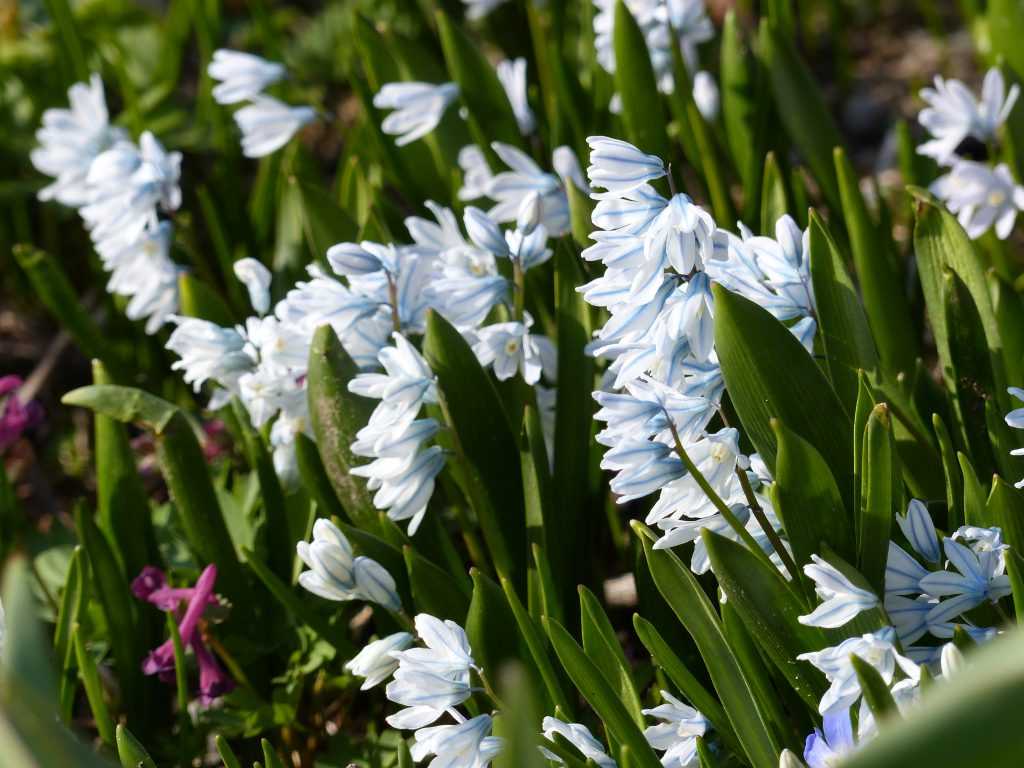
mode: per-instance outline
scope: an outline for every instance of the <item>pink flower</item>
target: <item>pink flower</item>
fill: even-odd
[[[18,396],[17,391],[22,385],[23,381],[20,377],[13,375],[0,377],[0,452],[4,451],[19,439],[24,431],[36,425],[42,420],[43,411],[40,405],[34,401],[22,403]]]
[[[139,598],[147,601],[164,610],[174,610],[184,603],[188,603],[177,627],[183,646],[192,648],[200,671],[199,697],[202,704],[209,705],[213,699],[234,688],[234,682],[222,669],[204,642],[199,623],[207,606],[218,603],[213,591],[217,573],[216,566],[212,564],[205,568],[193,588],[169,588],[162,570],[148,565],[132,583],[132,591]],[[169,639],[152,651],[143,662],[142,669],[145,675],[158,675],[163,682],[173,683],[175,667],[173,639]]]

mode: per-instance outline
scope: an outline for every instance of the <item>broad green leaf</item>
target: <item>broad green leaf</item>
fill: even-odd
[[[761,160],[758,137],[755,126],[757,112],[756,77],[748,47],[744,44],[735,11],[731,8],[726,15],[722,30],[720,80],[722,120],[726,139],[734,164],[740,175],[747,196],[758,184]]]
[[[801,566],[810,563],[812,554],[820,554],[820,543],[825,542],[845,558],[853,560],[855,550],[852,515],[846,510],[831,470],[816,449],[777,420],[773,420],[772,425],[777,437],[778,451],[776,462],[775,481],[771,488],[772,503],[783,524],[797,564]]]
[[[116,745],[122,768],[157,768],[156,764],[144,747],[127,728],[119,723],[116,728]]]
[[[136,464],[135,453],[131,447],[124,425],[115,419],[97,411],[94,419],[96,483],[97,499],[97,522],[108,538],[127,577],[134,578],[147,565],[158,565],[160,561],[152,526],[150,504]],[[109,384],[110,378],[101,362],[93,360],[93,381],[100,385]]]
[[[48,15],[60,43],[61,55],[57,59],[62,69],[77,82],[86,82],[89,78],[90,69],[86,58],[85,49],[80,34],[82,28],[76,19],[69,0],[45,0],[44,4]]]
[[[951,336],[943,295],[943,287],[946,269],[952,270],[967,289],[976,310],[989,354],[995,390],[992,394],[1005,411],[1010,405],[1005,394],[1006,383],[1002,362],[1002,344],[986,281],[974,246],[955,217],[923,190],[911,190],[916,198],[916,225],[914,231],[914,248],[930,326],[935,340],[946,388],[952,398],[956,396],[955,368]],[[958,419],[967,418],[954,407],[954,411]],[[962,428],[958,420],[957,431]]]
[[[574,240],[579,247],[585,248],[591,245],[590,234],[593,229],[591,218],[595,204],[586,193],[579,189],[575,184],[570,182],[566,186],[566,193],[569,206],[571,231]],[[561,253],[565,249],[561,249],[557,252]]]
[[[497,392],[489,376],[480,366],[470,346],[458,331],[436,312],[428,315],[424,354],[436,377],[445,417],[456,434],[457,460],[463,468],[464,491],[475,512],[498,574],[508,576],[520,587],[525,584],[525,562],[526,550],[522,487],[518,448]]]
[[[988,520],[1001,529],[1003,541],[1009,546],[1006,563],[1013,594],[1015,610],[1018,620],[1024,617],[1024,560],[1020,553],[1024,551],[1024,495],[997,475],[993,479],[991,491],[987,501]]]
[[[765,156],[762,180],[760,223],[761,233],[768,236],[774,236],[776,222],[790,211],[785,181],[774,152],[770,152]]]
[[[260,742],[262,751],[264,758],[263,765],[267,768],[285,768],[284,764],[278,756],[271,743],[265,738],[261,738]]]
[[[517,623],[500,586],[476,568],[470,570],[473,588],[465,625],[466,632],[476,661],[493,680],[502,663],[519,655],[519,634],[512,629]]]
[[[533,566],[537,574],[538,579],[540,606],[530,606],[531,612],[535,617],[550,616],[562,621],[563,617],[562,604],[550,566],[549,556],[539,544],[533,544],[531,550]]]
[[[756,768],[776,768],[779,748],[770,730],[723,632],[720,620],[710,600],[692,574],[671,551],[653,549],[653,534],[642,525],[634,522],[634,529],[642,542],[650,571],[659,590],[695,641],[735,733],[752,766]]]
[[[715,342],[726,386],[746,434],[774,474],[776,463],[777,443],[769,421],[776,417],[812,445],[832,469],[843,500],[851,498],[852,456],[851,422],[831,386],[814,361],[793,334],[765,310],[749,300],[715,285],[713,291],[715,302]]]
[[[820,340],[824,350],[828,372],[837,393],[850,414],[854,414],[858,391],[858,369],[871,373],[877,368],[878,356],[864,309],[844,264],[844,259],[823,221],[812,211],[810,216],[809,239],[811,270]]]
[[[349,392],[348,384],[358,371],[330,326],[325,325],[316,330],[311,344],[307,383],[310,418],[322,462],[338,499],[350,519],[358,525],[375,531],[376,512],[364,479],[351,475],[351,468],[363,462],[351,452],[350,446],[359,430],[365,426],[373,409],[372,402]]]
[[[639,727],[644,727],[644,717],[641,711],[642,707],[629,664],[612,625],[596,597],[581,584],[578,589],[580,603],[582,644],[586,653],[604,675],[609,685],[618,692],[620,700]]]
[[[799,654],[819,650],[828,644],[820,629],[803,625],[798,620],[798,616],[809,613],[806,606],[776,571],[771,570],[741,545],[706,529],[701,533],[715,574],[730,603],[744,623],[748,632],[782,673],[793,688],[810,707],[816,707],[827,686],[822,675],[809,665],[796,659]]]
[[[644,738],[643,733],[619,698],[619,694],[608,684],[598,667],[565,629],[552,618],[547,618],[546,623],[548,635],[563,666],[576,687],[601,719],[613,738],[624,746],[629,748],[638,768],[659,768],[660,762],[652,749]]]
[[[637,635],[651,656],[653,662],[659,666],[689,702],[707,718],[723,741],[734,751],[739,751],[740,747],[728,718],[717,698],[690,672],[671,646],[662,637],[653,624],[638,614],[634,614],[633,621]]]
[[[323,517],[336,517],[348,521],[348,517],[337,498],[315,443],[307,436],[301,432],[296,435],[295,445],[297,464],[303,487],[310,495],[316,503],[319,515]]]
[[[986,498],[983,487],[970,459],[963,452],[957,452],[957,458],[961,473],[963,488],[963,501],[964,521],[966,525],[985,527],[995,524],[990,521],[986,504]]]
[[[896,704],[888,687],[878,670],[868,662],[855,655],[851,655],[850,660],[863,693],[864,698],[879,727],[884,727],[887,719],[897,713]]]
[[[698,736],[696,739],[697,752],[700,768],[718,768],[721,764],[719,760],[707,745],[707,743],[703,737]]]
[[[292,177],[288,182],[297,187],[301,204],[302,230],[311,253],[314,259],[326,267],[326,252],[332,245],[357,239],[358,227],[347,212],[341,208],[328,192],[310,182]]]
[[[76,292],[65,272],[54,258],[45,252],[26,245],[19,245],[14,248],[14,256],[42,303],[74,340],[79,349],[88,357],[102,360],[114,378],[124,380],[124,367],[119,359],[114,358],[112,348],[93,319],[80,302]]]
[[[115,738],[114,723],[104,697],[103,687],[95,660],[86,648],[83,634],[79,632],[77,625],[73,628],[72,638],[79,674],[82,681],[91,713],[100,739],[108,746],[113,746]]]
[[[931,686],[918,707],[909,712],[903,721],[881,732],[877,738],[863,745],[845,759],[844,768],[886,768],[915,765],[937,768],[959,768],[970,765],[991,768],[1015,768],[1024,752],[1024,729],[1019,728],[1019,713],[1024,705],[1024,629],[1017,628],[969,655],[966,671],[944,684]],[[999,734],[999,738],[979,738],[979,734]]]
[[[614,22],[612,36],[616,64],[614,78],[617,92],[622,100],[622,116],[628,139],[641,150],[667,160],[670,154],[663,107],[644,34],[626,4],[621,0],[616,0],[614,11]]]
[[[229,743],[225,737],[217,733],[215,737],[215,744],[218,754],[223,762],[225,768],[242,768],[241,762],[238,759],[231,748]]]
[[[548,461],[548,456],[538,409],[534,406],[528,404],[523,411],[523,427],[520,434],[520,458],[525,508],[525,521],[529,543],[545,544],[545,527],[551,504],[551,480]]]
[[[953,532],[964,523],[964,517],[962,505],[963,495],[963,485],[956,455],[948,430],[938,414],[932,414],[933,429],[940,447],[940,452],[945,480],[947,511],[947,528]]]
[[[777,113],[791,139],[801,152],[833,210],[841,210],[837,181],[832,159],[833,149],[843,143],[834,121],[826,107],[818,84],[788,37],[776,25],[762,21],[768,32],[761,35],[762,48],[760,52],[764,66],[770,75],[771,86],[775,96]]]
[[[555,422],[553,489],[554,514],[546,521],[546,536],[553,542],[586,536],[589,529],[586,505],[589,492],[589,449],[595,403],[592,396],[594,385],[594,359],[585,353],[584,347],[590,341],[593,329],[590,309],[576,287],[585,282],[579,261],[572,249],[560,245],[555,254],[555,303],[557,322],[558,377]],[[564,602],[571,599],[571,586],[583,581],[587,565],[576,548],[554,547],[548,550],[554,572],[563,588],[560,599]]]
[[[501,712],[495,723],[495,733],[505,738],[505,746],[494,762],[495,768],[546,768],[550,765],[539,750],[541,738],[538,727],[542,717],[538,706],[539,700],[533,689],[528,671],[522,663],[517,662],[503,667],[497,683],[501,698],[507,708]]]
[[[1018,382],[1024,380],[1024,301],[1011,285],[994,270],[989,270],[986,275],[996,320],[1004,347],[1004,359],[1007,382]]]
[[[890,251],[891,239],[872,218],[859,187],[858,179],[843,149],[835,147],[834,158],[843,210],[857,277],[863,297],[863,305],[884,370],[893,376],[896,372],[913,370],[918,351],[918,345],[907,299],[902,287],[899,270],[893,264]]]
[[[125,423],[137,423],[159,435],[163,433],[179,410],[175,405],[137,388],[103,384],[83,387],[73,390],[62,397],[61,402],[65,405],[89,408],[95,412]]]
[[[140,710],[142,678],[140,667],[145,650],[139,645],[143,638],[138,630],[139,618],[135,600],[129,588],[129,582],[114,556],[113,551],[83,503],[75,511],[75,526],[81,543],[88,560],[95,589],[91,591],[101,606],[109,628],[110,644],[117,667],[119,682],[124,695],[128,714],[133,719],[142,715]],[[89,685],[79,652],[76,648],[76,659],[85,684]],[[112,744],[113,730],[111,726],[108,743]]]
[[[524,607],[508,578],[501,578],[501,586],[520,633],[525,642],[531,658],[542,680],[550,702],[569,716],[574,710],[565,693],[559,676],[551,662],[546,641],[537,626]]]
[[[453,23],[447,14],[439,10],[436,15],[439,34],[446,65],[451,78],[459,85],[461,97],[479,134],[485,138],[484,145],[488,147],[490,141],[497,141],[518,147],[522,146],[522,139],[510,104],[494,68],[464,31],[460,25]]]
[[[425,612],[443,619],[449,619],[461,624],[465,622],[470,603],[470,595],[462,590],[461,584],[445,571],[418,553],[411,546],[406,546],[403,551],[412,597],[418,612]]]
[[[858,567],[877,594],[884,594],[885,576],[889,537],[896,505],[900,503],[902,495],[897,485],[896,460],[889,409],[884,402],[873,409],[868,419],[863,438],[863,470],[857,524],[857,535]]]

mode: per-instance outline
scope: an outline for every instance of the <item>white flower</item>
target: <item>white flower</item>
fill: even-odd
[[[535,118],[527,99],[527,60],[521,57],[513,60],[503,60],[496,65],[496,73],[507,96],[515,116],[520,131],[523,135],[527,135],[533,131],[535,126]]]
[[[385,84],[374,97],[373,104],[376,108],[396,110],[384,119],[381,128],[387,134],[397,136],[396,145],[403,146],[423,137],[435,129],[441,121],[448,107],[459,95],[458,85],[452,82],[437,85],[423,82],[398,82]]]
[[[514,222],[517,218],[524,199],[533,192],[540,196],[541,222],[550,234],[557,237],[569,231],[569,217],[568,202],[562,180],[557,175],[543,171],[528,154],[510,145],[495,141],[491,147],[498,156],[511,170],[495,174],[486,182],[485,195],[497,202],[487,213],[497,222]],[[566,160],[563,151],[561,161],[564,167]]]
[[[891,685],[897,665],[910,680],[918,680],[920,673],[918,666],[911,660],[898,653],[893,643],[896,634],[892,628],[886,628],[875,633],[850,638],[833,647],[816,652],[799,654],[798,659],[808,661],[823,673],[831,685],[819,704],[819,712],[823,715],[848,708],[861,696],[860,684],[850,659],[850,655],[855,655],[875,668],[887,684]]]
[[[309,569],[299,574],[299,582],[304,588],[325,599],[337,601],[364,600],[377,603],[390,610],[397,611],[401,606],[394,581],[388,572],[374,560],[362,556],[353,558],[352,548],[344,534],[328,519],[319,519],[313,526],[313,542],[300,541],[297,545],[297,554]]]
[[[474,206],[468,206],[465,211],[463,219],[469,238],[477,247],[494,255],[507,257],[509,253],[508,244],[496,220],[480,209]]]
[[[1005,420],[1008,426],[1017,429],[1024,429],[1024,408],[1018,408],[1013,410],[1005,416]],[[1008,392],[1018,400],[1024,402],[1024,389],[1016,387],[1009,387]],[[1024,455],[1024,448],[1018,448],[1010,451],[1011,455],[1017,456]],[[1015,487],[1019,489],[1024,488],[1024,479],[1015,483]]]
[[[398,667],[398,662],[392,654],[406,649],[413,643],[413,636],[406,632],[398,632],[383,638],[370,642],[354,657],[343,665],[346,669],[356,676],[365,678],[359,690],[367,690],[386,680]]]
[[[585,178],[577,156],[571,147],[563,145],[556,148],[552,154],[552,166],[561,179],[564,186],[572,184],[585,193],[589,194],[591,190]]]
[[[35,133],[39,146],[31,150],[30,159],[36,170],[55,179],[53,183],[43,188],[38,194],[40,200],[55,200],[63,205],[77,207],[89,202],[89,191],[86,180],[92,161],[101,153],[116,143],[127,139],[124,130],[110,125],[102,81],[98,74],[93,73],[88,83],[76,83],[68,89],[69,109],[51,108],[43,112],[41,128]]]
[[[972,239],[977,239],[994,226],[998,237],[1005,240],[1011,234],[1019,208],[1024,208],[1024,187],[1016,184],[1008,166],[1002,162],[993,169],[982,163],[959,160],[949,173],[935,180],[930,188],[935,195],[944,201],[951,212],[957,215],[958,220]]]
[[[662,690],[661,697],[665,703],[654,708],[643,710],[643,714],[662,720],[662,723],[646,728],[644,732],[645,738],[652,748],[663,753],[661,761],[664,768],[696,768],[698,762],[696,738],[705,734],[708,724],[706,720],[698,711],[679,700],[666,691]]]
[[[587,172],[591,185],[604,188],[607,192],[594,196],[599,199],[603,197],[620,197],[648,182],[665,176],[664,164],[660,158],[641,152],[638,148],[627,142],[603,136],[591,136],[586,140],[591,149],[590,162]]]
[[[493,175],[483,151],[476,144],[463,146],[459,152],[457,160],[459,166],[463,173],[463,183],[458,192],[459,199],[463,201],[474,200],[487,195],[488,186]]]
[[[695,103],[702,116],[709,122],[713,122],[718,116],[720,104],[720,97],[717,85],[712,75],[702,70],[694,74],[692,95]]]
[[[915,551],[928,562],[937,563],[941,556],[936,530],[933,522],[924,503],[916,499],[912,499],[909,503],[906,515],[902,516],[897,515],[896,519],[900,529]]]
[[[950,164],[954,161],[958,147],[969,135],[983,142],[993,138],[1000,125],[1006,120],[1018,97],[1020,87],[1013,85],[1007,94],[1001,72],[995,68],[988,70],[984,81],[981,101],[977,102],[971,92],[962,82],[954,79],[946,80],[940,76],[936,76],[933,88],[926,88],[921,91],[921,98],[929,105],[919,114],[919,122],[933,135],[933,139],[918,147],[917,153],[931,157],[941,164]]]
[[[986,601],[994,603],[1011,593],[1009,578],[1005,573],[1004,546],[997,537],[995,546],[986,543],[978,551],[948,537],[943,539],[943,547],[947,558],[957,572],[941,571],[929,573],[920,580],[920,589],[933,597],[948,597],[930,610],[928,617],[929,624],[943,624]]]
[[[108,292],[130,298],[124,312],[132,320],[147,319],[145,331],[153,335],[178,308],[178,281],[181,270],[170,258],[170,250],[173,237],[173,225],[166,220],[153,227],[142,230],[133,240],[110,238],[95,245],[105,269],[111,273],[107,286]]]
[[[398,425],[400,431],[405,429],[412,421],[423,405],[437,403],[437,390],[434,375],[426,361],[419,352],[403,335],[396,332],[392,334],[395,346],[382,348],[378,358],[386,373],[360,373],[351,380],[348,387],[352,393],[365,397],[382,400],[371,416],[370,423],[379,428]]]
[[[286,72],[281,64],[268,61],[252,54],[226,49],[219,49],[214,52],[207,70],[210,77],[220,82],[213,88],[212,95],[218,103],[226,105],[237,103],[257,97],[268,86],[282,79]]]
[[[480,20],[489,14],[496,8],[508,0],[461,0],[466,7],[466,18],[472,21]]]
[[[961,652],[954,643],[950,642],[942,645],[941,658],[941,670],[943,678],[948,679],[954,675],[962,671],[965,665],[964,658]]]
[[[234,263],[233,268],[234,274],[246,287],[252,307],[260,315],[265,314],[270,306],[270,295],[269,291],[272,278],[270,271],[261,263],[257,260],[252,258],[243,258]]]
[[[242,134],[242,149],[245,156],[251,158],[257,158],[272,154],[289,142],[301,128],[316,119],[316,113],[313,108],[306,106],[293,107],[266,95],[258,95],[252,99],[251,103],[235,112],[234,119]]]
[[[388,699],[407,708],[387,718],[389,724],[398,729],[417,729],[434,722],[448,710],[469,698],[472,693],[470,682],[470,671],[476,667],[465,631],[455,622],[448,620],[443,621],[427,614],[418,614],[414,621],[417,633],[425,647],[415,647],[391,654],[400,663],[392,682],[385,688]]]
[[[617,763],[607,755],[603,746],[593,735],[587,727],[578,723],[567,723],[553,717],[547,716],[542,720],[542,733],[547,740],[553,741],[556,734],[571,743],[583,756],[587,760],[591,760],[600,768],[617,768]],[[541,750],[548,759],[563,764],[562,759],[542,746]]]
[[[804,625],[828,628],[835,628],[843,626],[861,612],[878,606],[880,602],[877,596],[869,590],[857,587],[836,568],[817,555],[812,555],[813,564],[804,565],[803,571],[815,584],[815,590],[819,598],[825,601],[810,614],[798,617],[799,622]]]
[[[415,743],[409,752],[416,763],[431,755],[435,755],[435,759],[428,764],[427,768],[486,768],[503,747],[503,739],[489,735],[492,727],[492,717],[483,713],[469,720],[463,720],[460,714],[457,724],[428,727],[417,730],[415,734]]]
[[[238,328],[224,328],[206,320],[171,315],[170,319],[176,326],[165,347],[178,355],[180,359],[172,363],[171,370],[182,370],[184,381],[197,392],[207,380],[212,380],[228,390],[237,394],[239,376],[252,370],[257,361],[246,349],[246,338]]]
[[[527,315],[524,322],[512,321],[485,326],[477,331],[473,350],[482,366],[492,366],[496,377],[502,381],[512,378],[518,370],[526,383],[532,385],[537,383],[544,372],[552,379],[556,364],[556,351],[550,340],[542,336],[528,333],[533,320]]]

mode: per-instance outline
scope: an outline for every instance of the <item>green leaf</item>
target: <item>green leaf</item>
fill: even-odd
[[[755,700],[754,695],[726,639],[718,616],[710,600],[692,574],[671,551],[653,549],[653,533],[638,523],[634,523],[634,529],[641,540],[651,574],[659,590],[697,645],[719,697],[745,753],[753,768],[776,768],[779,748]]]
[[[984,491],[976,472],[969,458],[964,453],[958,453],[957,457],[960,467],[963,484],[963,503],[964,517],[966,525],[986,527],[995,523],[990,522],[986,505],[986,499]]]
[[[1006,384],[1002,362],[1002,344],[986,281],[974,246],[955,217],[929,195],[921,190],[911,190],[916,198],[916,225],[914,231],[914,249],[926,305],[928,319],[935,341],[947,390],[952,399],[956,397],[955,364],[951,339],[953,329],[949,328],[943,293],[946,269],[951,270],[960,279],[970,295],[977,313],[989,354],[995,390],[992,394],[1005,412],[1009,410],[1009,403],[1005,395]],[[963,416],[954,400],[954,414],[957,420],[956,431],[962,431]]]
[[[113,746],[115,738],[114,723],[104,697],[103,688],[95,660],[85,647],[83,635],[79,633],[77,625],[73,628],[72,640],[79,672],[99,737],[106,745]]]
[[[1006,563],[1017,617],[1024,617],[1024,560],[1020,553],[1024,551],[1024,495],[997,475],[993,480],[991,491],[987,501],[988,519],[1001,529],[1003,541],[1009,546]]]
[[[109,629],[110,644],[117,667],[119,682],[125,698],[129,715],[133,718],[143,714],[137,709],[140,703],[142,680],[140,667],[144,651],[139,645],[140,635],[138,631],[139,618],[126,576],[120,567],[106,539],[100,531],[84,504],[80,504],[75,511],[75,526],[84,551],[88,558],[95,587],[94,593],[103,611]],[[76,648],[76,656],[85,685],[90,683],[85,678],[80,655]],[[113,743],[113,730],[111,726],[109,743]]]
[[[156,763],[150,756],[143,746],[125,726],[118,724],[116,728],[116,743],[118,754],[122,768],[157,768]]]
[[[265,768],[286,768],[276,753],[271,743],[265,738],[261,738],[261,747],[264,758],[264,764]]]
[[[883,728],[887,719],[898,712],[893,696],[881,675],[876,668],[856,655],[851,655],[850,660],[861,688],[865,700],[878,725]]]
[[[295,443],[297,464],[303,487],[315,501],[321,517],[336,517],[348,521],[348,518],[335,493],[315,443],[307,436],[301,432],[296,435]]]
[[[811,357],[792,333],[765,310],[749,300],[716,285],[712,287],[715,303],[715,341],[726,386],[746,434],[765,461],[771,472],[775,473],[777,444],[770,422],[774,416],[812,445],[832,469],[843,500],[851,498],[852,466],[851,423],[833,389]]]
[[[738,170],[747,194],[758,184],[761,158],[758,137],[755,127],[757,113],[756,76],[752,66],[750,52],[742,39],[740,28],[734,9],[730,9],[726,14],[722,30],[720,78],[722,120],[726,139],[734,165]]]
[[[546,768],[550,765],[539,750],[541,738],[538,728],[541,717],[538,698],[534,692],[528,670],[518,662],[502,668],[498,684],[501,698],[506,707],[495,720],[495,732],[505,738],[505,746],[495,760],[495,768]]]
[[[948,431],[943,421],[937,414],[932,414],[932,421],[935,434],[940,447],[940,452],[945,480],[947,508],[947,528],[953,532],[964,523],[964,516],[961,504],[963,497],[961,475],[955,451]]]
[[[574,710],[565,694],[562,685],[548,654],[546,642],[537,626],[524,607],[508,578],[501,578],[501,586],[520,633],[525,642],[531,658],[543,682],[548,696],[552,704],[562,710],[569,717]]]
[[[616,64],[614,78],[617,92],[622,99],[622,116],[628,140],[643,151],[667,160],[670,154],[663,107],[644,34],[623,0],[616,0],[612,36]]]
[[[74,16],[69,0],[45,0],[46,11],[56,31],[56,35],[60,42],[62,56],[58,59],[76,81],[81,82],[88,81],[90,72],[81,38],[79,34],[80,27]]]
[[[619,698],[619,694],[608,684],[600,670],[566,630],[554,619],[548,617],[546,624],[548,635],[563,666],[576,687],[601,719],[614,739],[630,750],[638,768],[659,768],[660,762],[652,749],[644,738],[643,733]]]
[[[888,406],[881,402],[872,411],[868,419],[863,439],[863,454],[864,460],[857,531],[858,567],[876,593],[884,595],[885,575],[889,537],[895,508],[903,497],[896,483],[894,443]]]
[[[486,138],[483,143],[489,147],[489,141],[497,141],[517,147],[522,147],[522,140],[512,108],[497,76],[495,69],[458,24],[454,24],[444,12],[438,11],[436,15],[440,39],[445,61],[451,78],[459,85],[461,98],[477,128],[474,132]]]
[[[363,462],[351,452],[350,447],[358,431],[365,426],[373,409],[371,401],[348,392],[348,384],[358,371],[330,326],[325,325],[316,330],[311,344],[307,383],[310,418],[322,462],[337,497],[350,518],[358,525],[372,531],[376,528],[376,512],[364,479],[352,475],[349,470]]]
[[[457,330],[436,312],[428,314],[424,354],[436,376],[446,420],[456,433],[457,457],[462,469],[463,489],[477,517],[498,574],[511,577],[520,588],[525,582],[525,562],[526,550],[523,497],[518,447],[492,380],[480,366],[470,346]]]
[[[572,236],[577,245],[583,248],[589,247],[592,243],[590,239],[590,234],[593,227],[591,219],[595,204],[586,193],[579,189],[576,184],[571,182],[565,185],[570,214],[570,223]],[[559,253],[565,250],[560,248]]]
[[[235,325],[236,320],[231,310],[216,291],[191,273],[183,271],[178,278],[179,304],[179,313],[184,316],[202,319],[223,327],[231,327]],[[235,279],[232,273],[231,278]]]
[[[741,750],[735,735],[732,731],[731,723],[715,695],[707,690],[701,682],[689,671],[673,649],[662,637],[653,624],[637,614],[634,614],[633,623],[638,637],[651,656],[654,663],[660,667],[671,681],[691,704],[707,718],[723,741],[735,752]]]
[[[583,647],[589,657],[603,674],[609,685],[618,692],[620,700],[636,723],[641,728],[645,726],[642,707],[629,664],[612,625],[596,597],[581,584],[578,588],[581,614],[581,630]]]
[[[504,661],[518,657],[519,634],[511,629],[517,623],[501,587],[474,567],[470,572],[473,589],[465,624],[465,629],[477,663],[492,677]]]
[[[101,359],[115,378],[124,379],[122,362],[113,356],[112,347],[87,311],[80,302],[75,290],[65,272],[54,258],[45,252],[26,245],[19,245],[14,248],[14,255],[42,303],[72,337],[79,348],[87,357]]]
[[[844,260],[825,224],[816,213],[811,211],[809,229],[810,267],[816,305],[820,339],[825,353],[827,367],[832,384],[851,415],[854,411],[858,393],[858,370],[874,372],[879,362],[868,321],[851,279],[844,265]]]
[[[322,264],[326,264],[326,252],[334,244],[351,241],[358,236],[358,227],[346,211],[342,209],[327,191],[306,181],[292,177],[287,181],[298,189],[303,233],[311,253],[316,260]]]
[[[525,521],[529,543],[544,545],[546,520],[550,510],[551,484],[547,451],[538,409],[532,405],[526,405],[523,414],[523,426],[520,436],[520,458],[525,508]]]
[[[774,237],[776,222],[790,211],[785,182],[774,152],[768,152],[765,157],[762,180],[760,224],[762,234]]]
[[[60,713],[63,722],[70,722],[75,698],[77,683],[76,665],[71,637],[72,627],[78,623],[84,606],[87,579],[84,556],[81,546],[76,546],[72,554],[57,616],[57,621],[54,636],[54,655],[60,667],[59,690]]]
[[[813,172],[816,180],[833,210],[841,210],[838,186],[832,159],[833,149],[843,143],[834,121],[827,109],[817,82],[796,50],[791,40],[772,23],[762,22],[767,28],[767,34],[762,34],[761,56],[775,95],[776,111],[791,139],[797,146]]]
[[[771,570],[743,546],[706,529],[701,533],[716,576],[730,603],[744,623],[748,632],[782,673],[793,688],[811,708],[816,707],[827,686],[823,676],[808,664],[797,660],[798,654],[819,650],[828,644],[820,629],[803,625],[798,620],[798,616],[808,613],[806,606],[776,571]]]
[[[891,239],[872,218],[860,190],[857,177],[843,149],[837,146],[833,152],[843,210],[856,272],[863,297],[864,308],[884,370],[893,375],[900,371],[913,371],[918,351],[918,345],[907,299],[902,287],[902,279],[891,258]]]
[[[969,655],[967,672],[956,676],[945,684],[931,686],[920,704],[901,722],[881,732],[877,738],[863,745],[845,759],[844,768],[886,768],[915,765],[937,768],[958,768],[969,765],[990,768],[1012,768],[1018,765],[1024,750],[1024,731],[1019,726],[1019,713],[1024,705],[1024,630],[1017,628]],[[999,734],[999,738],[979,738],[977,734]]]
[[[224,768],[242,768],[241,764],[231,748],[229,743],[223,735],[217,734],[215,737],[215,745],[218,753],[224,764]]]
[[[845,508],[832,472],[816,449],[777,420],[772,420],[772,426],[777,436],[778,452],[776,462],[775,481],[771,488],[772,503],[783,524],[797,565],[810,564],[812,554],[820,554],[820,544],[824,542],[848,559],[853,560],[855,548],[851,515]]]
[[[135,453],[131,447],[125,428],[118,420],[97,412],[94,421],[97,506],[97,522],[111,544],[127,578],[134,578],[147,565],[159,565],[160,559],[152,526],[150,504],[136,465]],[[92,364],[94,381],[99,385],[110,384],[110,379],[102,363],[95,359]]]
[[[465,622],[470,603],[470,595],[463,591],[460,584],[448,573],[418,553],[411,546],[406,546],[403,551],[413,599],[417,612],[425,612],[443,619],[449,619],[461,624]]]

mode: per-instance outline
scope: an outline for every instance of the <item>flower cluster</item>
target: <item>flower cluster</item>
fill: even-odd
[[[1018,98],[1019,86],[1015,84],[1007,92],[1002,74],[998,68],[988,70],[984,80],[981,99],[977,100],[961,81],[936,76],[933,88],[922,89],[920,96],[927,105],[919,114],[919,122],[933,137],[918,147],[918,153],[932,158],[950,170],[932,184],[931,191],[945,202],[951,212],[957,215],[960,222],[971,238],[977,238],[993,228],[1000,239],[1006,239],[1012,231],[1018,211],[1024,208],[1024,188],[1016,183],[1008,166],[1004,162],[994,166],[962,156],[972,142],[991,148],[996,140],[999,129],[1006,121]]]
[[[595,244],[584,251],[583,258],[605,264],[604,273],[579,289],[590,304],[608,309],[610,318],[590,345],[593,355],[611,360],[605,379],[610,390],[593,395],[602,407],[594,417],[606,425],[596,439],[608,449],[601,466],[616,473],[610,485],[620,504],[657,492],[659,497],[646,518],[664,534],[655,546],[666,549],[696,540],[690,567],[700,574],[710,567],[699,533],[705,527],[732,538],[749,534],[767,551],[771,549],[768,532],[751,513],[756,507],[773,529],[779,526],[767,498],[753,490],[768,473],[744,476],[750,460],[739,453],[738,432],[729,426],[709,434],[706,429],[718,411],[724,387],[714,348],[714,307],[712,282],[751,298],[790,326],[805,345],[810,345],[815,331],[813,290],[810,281],[806,238],[787,215],[777,222],[776,239],[753,235],[743,227],[741,238],[718,228],[711,216],[681,192],[666,200],[651,184],[667,175],[662,161],[625,142],[604,137],[591,137],[590,184],[606,191],[593,195],[598,201],[593,213]],[[692,463],[718,496],[716,504],[687,466]]]
[[[77,209],[110,278],[106,289],[129,300],[125,311],[130,320],[146,319],[146,331],[154,334],[177,308],[179,268],[170,257],[174,229],[169,220],[159,218],[159,212],[172,213],[182,204],[179,183],[181,154],[167,151],[152,133],[144,131],[136,145],[122,129],[110,124],[102,82],[95,73],[88,83],[77,83],[68,90],[69,109],[48,109],[43,116],[43,123],[36,135],[39,146],[31,153],[32,164],[40,171],[56,180],[38,193],[41,200],[54,200]]]
[[[297,554],[308,569],[299,575],[299,584],[311,592],[325,599],[335,601],[347,601],[358,600],[376,603],[391,611],[401,611],[401,604],[394,580],[385,568],[376,561],[366,556],[355,556],[350,543],[340,529],[330,521],[322,518],[314,523],[311,542],[300,541],[296,546]]]

